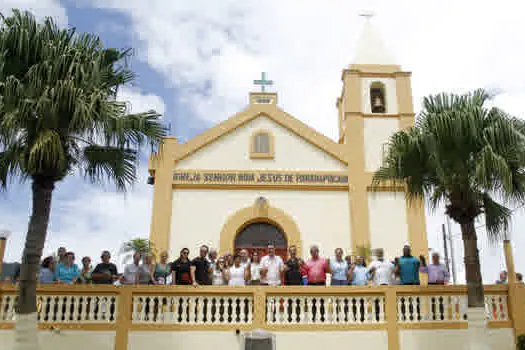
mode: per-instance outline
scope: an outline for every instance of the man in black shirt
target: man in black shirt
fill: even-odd
[[[301,267],[304,263],[301,258],[296,257],[297,251],[295,246],[291,246],[289,249],[290,258],[286,261],[285,266],[285,270],[284,279],[285,285],[302,285]]]
[[[191,274],[193,285],[211,285],[211,277],[212,269],[210,263],[207,258],[208,250],[208,246],[204,245],[200,247],[200,256],[192,260],[191,265]]]
[[[116,265],[110,262],[111,255],[109,251],[103,251],[101,256],[102,262],[97,265],[96,266],[92,273],[92,280],[94,284],[113,284],[119,278]]]

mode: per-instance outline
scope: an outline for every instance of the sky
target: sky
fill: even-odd
[[[275,84],[273,89],[278,92],[281,108],[335,140],[337,136],[337,117],[335,101],[341,90],[341,71],[352,62],[364,19],[357,15],[364,10],[374,12],[373,23],[396,62],[412,74],[414,104],[417,112],[423,96],[444,91],[459,92],[485,87],[499,93],[494,103],[515,116],[525,118],[525,64],[525,22],[521,19],[525,9],[523,0],[478,1],[424,0],[354,0],[268,0],[264,1],[206,0],[0,0],[0,12],[7,15],[12,7],[30,10],[40,19],[51,15],[61,26],[75,26],[78,31],[98,33],[108,47],[133,48],[132,69],[138,74],[134,84],[121,89],[119,98],[129,101],[134,112],[154,109],[163,114],[163,123],[183,142],[239,111],[247,104],[248,93],[253,90],[252,80],[259,77],[261,71],[266,71]],[[112,185],[102,186],[88,184],[79,176],[70,177],[56,186],[44,255],[52,254],[59,246],[65,246],[79,257],[89,254],[96,262],[101,251],[108,248],[117,257],[121,243],[135,237],[148,237],[151,216],[152,188],[147,185],[147,149],[139,166],[139,180],[127,194],[117,193]],[[20,260],[31,206],[29,184],[14,183],[0,197],[0,227],[13,231],[7,245],[6,261]],[[485,281],[493,282],[504,265],[501,246],[487,242],[482,221],[478,228],[482,270]],[[441,226],[445,220],[441,209],[426,215],[430,249],[442,251]],[[525,247],[525,218],[523,210],[515,210],[511,235],[515,247]],[[459,281],[464,279],[459,228],[452,224],[453,245]],[[516,270],[525,272],[525,256],[515,252]]]

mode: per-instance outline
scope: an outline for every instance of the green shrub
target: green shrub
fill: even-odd
[[[521,334],[523,335],[518,336],[517,346],[517,350],[525,350],[525,334]]]

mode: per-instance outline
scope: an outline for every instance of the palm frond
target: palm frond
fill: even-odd
[[[0,24],[0,151],[17,149],[13,144],[22,143],[24,152],[19,158],[23,163],[23,168],[12,162],[2,168],[2,184],[7,183],[7,176],[35,177],[41,175],[52,176],[56,182],[68,175],[74,167],[79,167],[91,182],[115,181],[119,190],[123,190],[135,180],[136,154],[145,144],[160,144],[164,136],[164,129],[159,121],[160,115],[154,111],[137,114],[129,114],[124,101],[116,101],[116,93],[121,86],[132,82],[134,75],[127,62],[131,54],[131,49],[104,48],[102,40],[96,35],[76,32],[74,28],[61,29],[49,17],[39,24],[30,13],[15,10],[12,16],[2,17]]]
[[[136,238],[123,243],[121,247],[119,253],[124,256],[122,257],[123,263],[125,263],[131,259],[136,252],[140,252],[142,256],[149,255],[156,259],[156,249],[153,243],[148,239],[140,238]]]
[[[500,241],[502,237],[506,237],[509,231],[512,214],[512,210],[494,201],[488,193],[483,194],[483,212],[485,217],[486,225],[486,229],[489,239],[493,242]]]
[[[21,143],[11,143],[5,150],[0,152],[0,189],[6,190],[8,182],[15,177],[21,178],[21,180],[25,180],[25,177],[23,156],[25,152]]]
[[[452,218],[458,222],[466,219],[465,214],[477,216],[485,212],[490,237],[498,237],[498,232],[505,232],[508,228],[506,207],[491,200],[491,197],[500,198],[507,204],[525,201],[525,123],[510,116],[500,109],[488,106],[488,101],[493,97],[482,89],[463,94],[441,94],[424,97],[423,108],[413,128],[397,132],[390,138],[386,157],[380,168],[374,174],[374,187],[390,181],[404,182],[408,199],[425,197],[431,208],[436,208],[443,203],[447,206],[447,213],[458,216]]]
[[[102,183],[106,180],[110,180],[115,182],[118,190],[124,190],[136,180],[136,151],[130,149],[104,146],[94,145],[83,148],[83,165],[84,175],[93,183]]]

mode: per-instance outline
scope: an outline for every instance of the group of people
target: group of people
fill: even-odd
[[[117,266],[110,261],[111,255],[109,251],[103,251],[101,255],[101,262],[92,270],[91,257],[82,257],[80,269],[75,263],[75,252],[67,251],[65,247],[60,247],[57,252],[57,257],[49,256],[43,259],[40,269],[38,280],[40,284],[50,284],[54,283],[71,284],[80,283],[87,284],[91,283],[104,284],[113,284],[121,280],[123,276],[118,273]]]
[[[319,255],[319,248],[315,245],[310,248],[310,258],[306,261],[297,256],[297,247],[291,246],[288,251],[288,257],[285,262],[276,252],[275,247],[270,244],[267,248],[267,255],[261,257],[256,249],[250,254],[244,248],[234,255],[229,253],[219,256],[216,250],[210,250],[205,244],[199,248],[199,255],[191,260],[189,249],[182,249],[178,258],[170,264],[168,253],[163,251],[155,264],[151,255],[138,252],[134,253],[132,263],[125,266],[123,273],[119,273],[115,264],[111,263],[111,254],[104,250],[101,255],[101,262],[92,269],[90,257],[82,257],[80,269],[75,263],[75,253],[66,251],[64,247],[59,248],[57,258],[50,256],[43,260],[39,275],[40,284],[61,283],[69,284],[80,283],[137,285],[138,284],[153,285],[157,284],[190,285],[228,285],[232,286],[259,285],[277,286],[282,285],[324,285],[343,286],[348,285],[363,286],[370,283],[374,285],[420,285],[419,272],[428,273],[428,284],[442,285],[449,283],[449,274],[445,265],[441,264],[439,254],[435,252],[429,265],[423,256],[413,257],[409,246],[403,247],[403,254],[392,261],[385,259],[383,249],[376,249],[371,263],[367,265],[364,257],[345,256],[342,248],[336,248],[332,259],[324,258]]]
[[[297,256],[297,250],[295,246],[289,247],[288,258],[285,262],[281,257],[275,254],[275,247],[270,244],[267,248],[268,254],[261,258],[258,251],[253,251],[250,257],[247,250],[241,250],[235,257],[227,253],[219,258],[216,251],[208,252],[208,246],[201,246],[199,256],[191,261],[188,256],[189,250],[185,248],[181,252],[181,257],[172,263],[171,270],[175,284],[212,285],[229,285],[233,286],[254,285],[266,285],[270,286],[289,285],[311,285],[315,286],[324,285],[343,286],[349,285],[362,286],[371,283],[375,285],[391,285],[395,284],[412,285],[420,285],[419,272],[428,273],[428,283],[440,285],[448,283],[449,279],[449,274],[446,267],[440,263],[439,254],[433,253],[431,263],[427,265],[425,258],[421,256],[417,258],[412,256],[410,246],[403,247],[403,255],[393,261],[385,260],[383,249],[374,250],[374,259],[368,268],[364,257],[344,256],[344,251],[340,248],[335,249],[333,259],[322,258],[319,254],[319,248],[315,245],[310,248],[310,258],[306,261]]]

